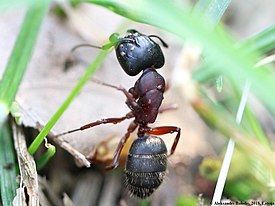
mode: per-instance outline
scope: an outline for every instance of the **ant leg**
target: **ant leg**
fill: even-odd
[[[124,88],[120,86],[117,86],[106,83],[96,79],[92,79],[92,81],[98,84],[99,84],[109,87],[113,88],[122,92],[123,92],[127,99],[126,103],[130,108],[141,109],[139,105],[138,105],[136,101],[137,97],[135,97],[135,93],[134,95],[133,90],[130,89],[130,92],[128,91]]]
[[[171,148],[171,150],[169,156],[173,155],[177,146],[180,136],[181,132],[181,129],[178,127],[172,126],[162,126],[164,127],[159,127],[151,128],[148,132],[148,134],[159,135],[163,135],[165,134],[177,132],[177,134],[174,140],[174,142]]]
[[[126,133],[121,139],[116,150],[114,154],[114,156],[112,164],[106,167],[107,170],[113,169],[117,167],[119,164],[119,158],[122,150],[129,137],[132,132],[137,128],[138,124],[134,122],[132,122],[129,126]]]
[[[106,83],[102,81],[92,78],[91,80],[96,83],[104,86],[110,87],[123,92],[127,98],[128,99],[134,100],[136,99],[132,97],[134,96],[124,88],[120,86],[116,86],[108,83]]]
[[[102,124],[106,124],[110,123],[115,124],[119,123],[127,119],[133,118],[134,116],[132,112],[127,113],[125,116],[118,118],[109,118],[98,120],[94,122],[90,123],[80,127],[81,128],[76,129],[61,133],[55,136],[58,137],[63,136],[63,135],[71,133],[78,131],[80,131],[97,126]]]

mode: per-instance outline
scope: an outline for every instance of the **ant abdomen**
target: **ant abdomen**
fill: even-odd
[[[164,142],[161,138],[154,136],[143,136],[135,140],[132,145],[129,152],[125,170],[126,176],[126,185],[131,194],[140,198],[144,198],[148,197],[159,187],[163,180],[166,174],[167,164],[167,150],[166,146]]]

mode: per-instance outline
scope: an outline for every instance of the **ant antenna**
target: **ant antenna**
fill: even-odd
[[[77,49],[81,47],[90,47],[100,49],[106,50],[112,48],[110,47],[114,46],[115,42],[111,42],[109,43],[108,43],[102,46],[98,46],[90,44],[81,44],[76,46],[71,49],[71,53],[72,53]]]
[[[102,46],[98,46],[90,44],[81,44],[77,45],[71,49],[70,54],[66,60],[65,62],[64,69],[65,71],[68,70],[69,67],[74,64],[73,56],[73,52],[79,48],[84,47],[90,47],[100,49],[107,50],[111,48],[111,47],[115,45],[115,42],[111,42],[109,43],[108,43]]]
[[[162,39],[158,36],[156,35],[150,35],[148,36],[149,38],[154,37],[160,40],[164,47],[168,48],[168,44]]]
[[[72,54],[76,49],[77,49],[81,47],[92,47],[93,48],[102,49],[102,47],[89,44],[81,44],[77,45],[71,49]]]
[[[76,61],[73,55],[73,52],[77,49],[81,47],[91,47],[99,49],[104,49],[101,47],[89,44],[79,44],[72,48],[68,56],[65,61],[64,66],[64,71],[67,71],[69,67],[70,68],[74,63],[75,65],[75,61]]]

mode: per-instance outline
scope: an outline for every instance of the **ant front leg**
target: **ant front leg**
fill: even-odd
[[[120,86],[117,86],[106,83],[96,79],[92,79],[92,81],[98,84],[99,84],[109,87],[113,88],[122,92],[123,92],[126,97],[127,101],[126,102],[127,105],[132,111],[136,109],[136,110],[140,110],[141,109],[137,102],[136,101],[138,97],[133,88],[129,88],[131,89],[128,91],[124,88]]]
[[[177,146],[180,136],[181,132],[181,129],[178,127],[172,126],[165,126],[161,127],[158,127],[152,128],[147,132],[148,134],[157,135],[162,135],[176,132],[177,134],[174,140],[174,142],[171,148],[169,156],[173,155]]]
[[[121,139],[116,150],[114,154],[114,156],[112,164],[106,167],[106,170],[108,170],[116,168],[119,164],[119,159],[121,152],[129,137],[132,132],[137,128],[138,124],[134,122],[132,122],[129,126],[126,133]]]

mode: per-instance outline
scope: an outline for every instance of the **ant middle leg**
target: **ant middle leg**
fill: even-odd
[[[56,137],[58,137],[68,134],[78,131],[80,131],[88,129],[93,127],[98,126],[102,124],[106,124],[110,123],[115,124],[119,123],[127,119],[130,119],[134,117],[133,113],[131,112],[127,113],[125,116],[118,118],[111,118],[101,119],[91,123],[87,124],[76,129],[64,132],[56,135]]]
[[[158,127],[152,128],[147,132],[148,134],[157,135],[162,135],[176,132],[177,134],[174,140],[174,142],[171,148],[169,156],[173,155],[177,146],[180,136],[181,132],[181,129],[178,127],[172,126],[161,126],[163,127]]]

